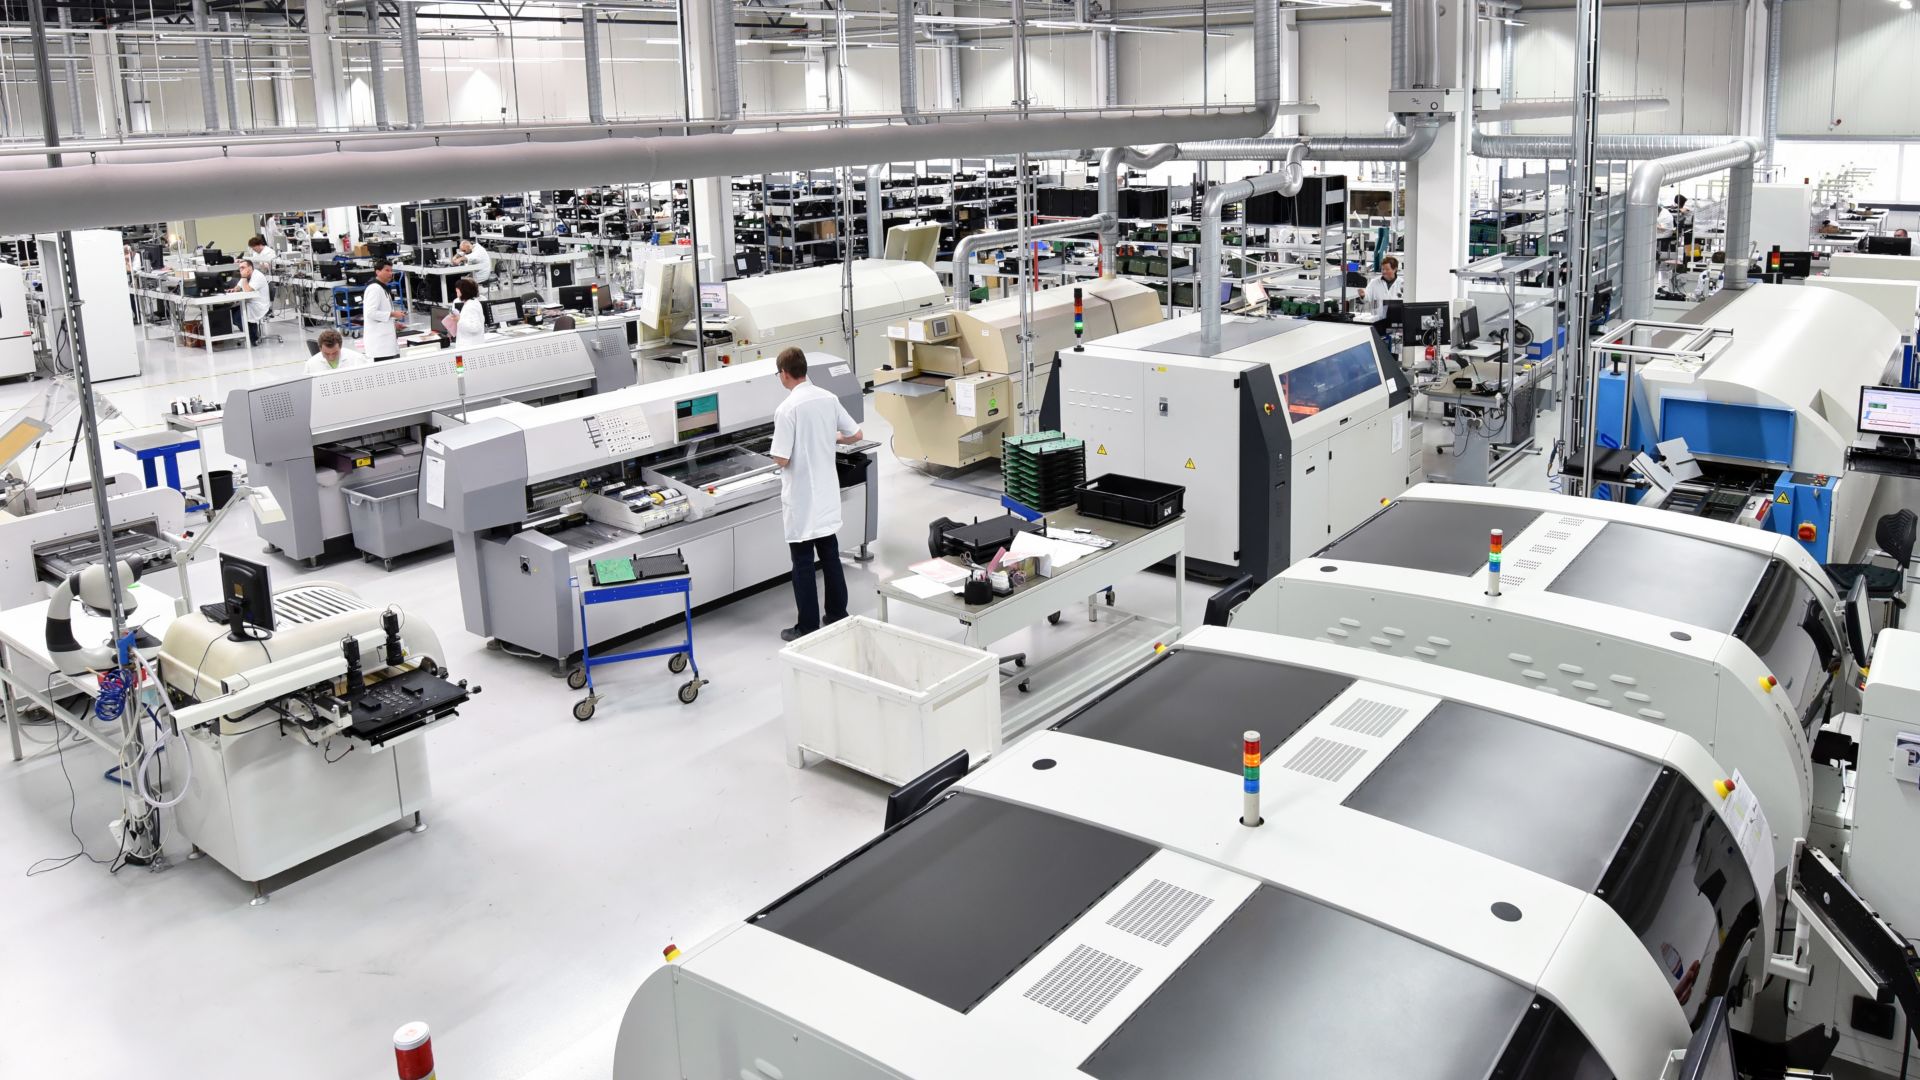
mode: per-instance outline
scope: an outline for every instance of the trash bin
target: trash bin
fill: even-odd
[[[217,469],[208,471],[206,478],[208,489],[204,494],[215,513],[224,507],[232,500],[235,489],[235,476],[232,470]]]
[[[339,485],[346,499],[348,518],[355,545],[361,552],[380,559],[388,570],[396,557],[451,542],[452,534],[447,528],[419,519],[418,473],[401,473],[346,481]]]
[[[915,778],[961,749],[976,763],[999,751],[1001,736],[998,660],[994,654],[857,615],[829,626],[782,648],[784,721],[790,765],[802,767],[808,751],[897,785]]]

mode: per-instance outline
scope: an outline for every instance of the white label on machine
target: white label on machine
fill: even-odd
[[[962,379],[953,381],[955,414],[963,418],[974,418],[976,414],[976,384],[969,380]]]
[[[593,445],[609,457],[620,458],[629,457],[652,446],[653,440],[650,428],[641,406],[629,406],[625,408],[586,417],[583,421]]]
[[[848,365],[844,364],[833,365],[828,368],[829,375],[835,377],[843,377],[848,373],[849,369]]]
[[[1920,734],[1903,731],[1896,733],[1893,756],[1890,763],[1893,775],[1897,781],[1912,784],[1920,784]]]
[[[1398,453],[1402,451],[1404,446],[1406,426],[1405,422],[1406,418],[1405,414],[1395,412],[1391,420],[1391,452]]]
[[[441,456],[430,454],[423,458],[423,496],[427,505],[437,509],[444,508],[445,468],[445,460]]]
[[[1726,822],[1755,877],[1757,887],[1763,895],[1771,891],[1774,874],[1774,842],[1773,835],[1756,795],[1741,772],[1735,769],[1732,777],[1734,788],[1725,801],[1724,811]]]

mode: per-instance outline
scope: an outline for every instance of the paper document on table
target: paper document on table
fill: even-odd
[[[1062,569],[1083,557],[1093,553],[1094,549],[1082,544],[1045,537],[1033,533],[1021,532],[1014,535],[1011,551],[1016,557],[1037,556],[1048,562],[1047,573]]]
[[[891,581],[892,586],[916,598],[929,599],[942,596],[952,595],[954,591],[952,587],[919,574],[913,573]]]
[[[1724,807],[1726,823],[1755,877],[1757,886],[1764,893],[1771,890],[1775,870],[1773,833],[1756,796],[1742,773],[1736,769],[1732,775],[1733,791],[1727,796]]]
[[[963,379],[953,381],[953,401],[956,415],[963,418],[974,418],[976,414],[976,387],[974,382]]]
[[[916,574],[944,585],[954,586],[963,585],[969,573],[966,568],[943,559],[931,559],[919,563],[910,565],[909,569]]]

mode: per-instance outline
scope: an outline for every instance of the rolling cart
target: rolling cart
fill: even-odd
[[[567,674],[569,688],[588,690],[587,697],[573,705],[573,715],[578,722],[590,719],[600,698],[593,682],[592,670],[598,666],[668,655],[668,671],[677,675],[692,667],[693,678],[680,686],[677,696],[683,704],[693,704],[706,681],[701,678],[694,655],[690,572],[679,553],[671,555],[625,557],[593,561],[588,567],[593,589],[582,589],[577,577],[572,584],[580,592],[581,662]],[[592,657],[587,626],[588,606],[672,595],[682,595],[686,635],[682,642],[662,647],[625,652],[603,657]]]

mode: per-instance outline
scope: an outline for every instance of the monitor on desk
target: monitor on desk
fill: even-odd
[[[1402,342],[1403,347],[1450,344],[1451,320],[1449,301],[1434,302],[1402,302],[1399,320],[1403,335]]]
[[[522,316],[520,302],[516,299],[511,298],[490,301],[485,308],[488,319],[494,326],[499,327],[510,325],[521,321]]]
[[[217,266],[223,264],[226,260],[224,253],[216,247],[208,246],[201,251],[203,263],[208,266]]]
[[[1479,339],[1481,331],[1476,305],[1469,304],[1464,307],[1459,316],[1456,340],[1459,344],[1470,345]]]
[[[717,283],[707,282],[700,285],[699,307],[702,316],[724,316],[728,314],[729,308],[728,289],[725,283]]]
[[[315,237],[310,242],[310,253],[316,256],[333,254],[336,250],[331,240],[321,237]]]
[[[1870,254],[1911,256],[1911,237],[1877,236],[1866,236],[1863,241],[1863,251]]]
[[[165,266],[166,249],[164,244],[152,243],[142,247],[142,256],[145,266],[151,270],[163,270]]]
[[[1883,386],[1862,386],[1860,394],[1857,430],[1863,434],[1887,436],[1910,439],[1920,439],[1920,390]]]
[[[217,613],[224,616],[223,620],[230,629],[229,637],[235,640],[257,640],[271,635],[275,625],[268,568],[264,565],[221,553],[220,562],[222,603],[202,609],[210,617]]]
[[[595,305],[593,294],[595,287],[591,285],[577,285],[567,284],[559,287],[557,291],[559,306],[569,309],[584,312]]]

